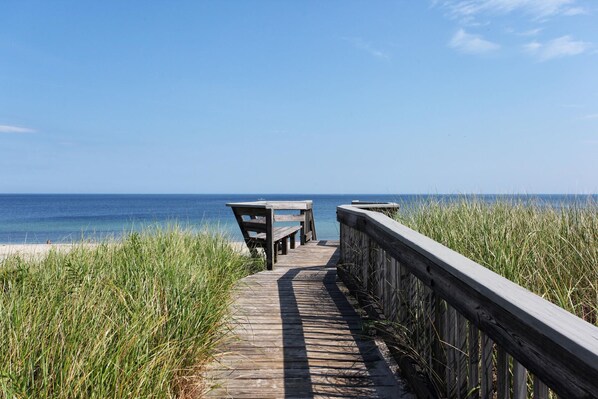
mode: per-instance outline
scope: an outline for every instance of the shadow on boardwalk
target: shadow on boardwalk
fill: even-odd
[[[307,398],[320,397],[343,397],[348,398],[369,397],[404,397],[402,383],[396,379],[375,342],[361,335],[361,319],[345,295],[346,289],[337,281],[336,266],[338,252],[336,242],[320,242],[303,246],[281,258],[274,271],[258,273],[245,279],[238,289],[233,308],[232,330],[235,338],[222,347],[224,354],[211,367],[207,375],[216,387],[206,396],[213,397]]]

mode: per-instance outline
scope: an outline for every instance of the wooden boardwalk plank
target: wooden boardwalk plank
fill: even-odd
[[[229,326],[232,334],[220,347],[221,355],[206,369],[205,378],[211,388],[206,397],[257,398],[304,398],[327,397],[366,398],[410,398],[402,381],[398,379],[376,342],[362,334],[361,319],[346,295],[347,290],[337,278],[335,267],[338,255],[338,243],[329,241],[319,241],[306,244],[280,257],[274,270],[258,273],[242,280],[236,290],[231,310],[233,314]]]

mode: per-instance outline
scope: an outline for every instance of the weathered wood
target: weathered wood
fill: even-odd
[[[481,376],[480,393],[480,397],[483,399],[493,399],[493,392],[492,381],[493,373],[493,343],[490,337],[483,333],[482,332],[481,345],[481,368],[480,372]]]
[[[357,230],[396,259],[418,279],[430,287],[441,297],[506,351],[562,397],[575,398],[598,397],[598,328],[586,322],[459,254],[379,213],[360,209],[353,206],[339,206],[337,210],[337,217],[343,229],[348,227]]]
[[[295,215],[279,214],[275,214],[274,219],[275,222],[304,222],[305,220],[305,215]]]
[[[533,399],[548,399],[549,397],[549,392],[548,388],[538,377],[534,375],[533,378]]]
[[[229,207],[248,208],[253,208],[281,210],[302,210],[311,209],[313,205],[313,201],[309,200],[304,200],[300,201],[256,201],[246,202],[228,203],[225,205]]]
[[[263,398],[345,397],[402,398],[409,397],[393,371],[392,365],[376,342],[364,336],[362,321],[346,294],[346,288],[336,278],[337,244],[323,241],[301,246],[280,259],[275,270],[256,274],[243,279],[235,290],[228,327],[232,334],[219,347],[221,354],[206,369],[204,376],[211,389],[207,392],[206,397]]]
[[[479,331],[473,323],[470,322],[468,332],[468,354],[469,358],[468,375],[468,391],[471,399],[477,399],[480,397],[479,388]]]
[[[267,209],[266,220],[266,231],[265,244],[266,260],[266,264],[267,270],[273,270],[273,265],[276,261],[274,247],[275,243],[272,230],[273,228],[273,209]]]
[[[451,306],[447,304],[447,310],[445,314],[446,319],[445,326],[445,331],[444,335],[447,348],[447,365],[445,379],[447,386],[447,391],[448,397],[453,398],[458,396],[456,384],[456,373],[458,369],[455,344],[456,340],[456,333],[455,328],[456,320],[456,310]]]
[[[497,351],[497,372],[496,370],[497,378],[497,399],[510,399],[510,391],[509,368],[509,357],[505,350],[498,346]]]
[[[289,226],[287,227],[273,227],[272,230],[273,241],[277,241],[290,236],[293,235],[300,230],[300,226]],[[266,233],[261,233],[254,238],[266,240]]]
[[[267,270],[272,270],[274,264],[277,260],[278,251],[285,256],[288,252],[288,240],[291,239],[291,249],[295,248],[295,235],[297,231],[301,230],[301,243],[304,244],[315,237],[315,224],[313,220],[312,201],[279,201],[275,202],[261,201],[254,202],[232,203],[225,204],[232,209],[245,241],[253,256],[257,256],[256,248],[263,248],[266,255]],[[301,225],[295,226],[276,227],[272,225],[277,221],[282,222],[298,221]],[[301,214],[297,215],[283,214],[275,214],[274,210],[299,210]]]
[[[435,294],[434,301],[435,299],[434,310],[434,322],[433,326],[435,335],[432,347],[432,359],[431,369],[434,374],[434,378],[439,386],[444,385],[439,381],[444,381],[444,376],[446,375],[447,359],[447,354],[445,338],[446,322],[445,311],[446,313],[446,302],[436,295]],[[446,392],[444,392],[444,396],[446,397]]]
[[[266,225],[266,221],[259,220],[255,219],[257,220],[252,220],[240,222],[245,230],[253,232],[266,232],[267,227]]]
[[[392,217],[399,209],[400,205],[396,203],[392,202],[382,202],[368,201],[352,200],[352,206],[360,209],[367,210],[375,211]]]
[[[527,396],[527,371],[520,363],[513,359],[513,399],[525,399]]]
[[[455,351],[457,370],[456,386],[458,394],[458,397],[462,398],[467,397],[467,372],[468,368],[467,347],[467,320],[457,312],[456,317],[455,342]]]

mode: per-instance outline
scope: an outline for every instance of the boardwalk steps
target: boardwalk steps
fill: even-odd
[[[361,319],[346,295],[346,289],[337,279],[335,266],[338,259],[338,243],[329,241],[309,242],[280,259],[274,270],[258,273],[243,280],[237,289],[232,307],[233,316],[230,324],[231,336],[220,348],[222,354],[209,366],[205,376],[212,388],[206,397],[263,398],[301,398],[324,397],[369,398],[395,398],[410,397],[383,352],[384,346],[379,346],[372,340],[363,336]]]

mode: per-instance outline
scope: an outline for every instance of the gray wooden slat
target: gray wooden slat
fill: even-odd
[[[305,215],[295,215],[279,214],[275,214],[274,219],[275,222],[304,222],[305,220]]]
[[[375,265],[374,263],[376,279],[375,288],[377,298],[383,298],[384,290],[383,292],[384,286],[384,280],[385,268],[384,259],[385,257],[384,252],[381,248],[377,247],[375,254]]]
[[[251,221],[243,221],[242,224],[242,228],[248,231],[255,232],[266,232],[267,228],[265,221],[249,220]]]
[[[391,273],[390,282],[390,312],[389,319],[395,322],[398,320],[398,309],[400,305],[399,279],[400,274],[398,262],[394,258],[390,258],[390,269]]]
[[[549,390],[547,386],[536,376],[534,374],[533,379],[533,399],[548,399],[549,397]]]
[[[375,283],[372,272],[373,268],[373,258],[372,253],[373,249],[371,245],[369,237],[364,233],[361,234],[362,244],[362,261],[361,263],[364,275],[364,283],[363,288],[365,288],[368,293],[371,293]]]
[[[434,314],[433,291],[428,287],[423,284],[420,284],[422,289],[423,294],[422,319],[423,326],[422,341],[424,341],[422,353],[420,355],[431,367],[432,363],[432,350],[434,335]]]
[[[479,330],[473,323],[469,323],[468,334],[468,354],[469,358],[468,373],[468,385],[467,383],[468,391],[471,399],[478,399],[480,396],[479,388],[480,384],[479,379],[479,369],[480,365],[479,354]]]
[[[494,344],[490,337],[483,333],[481,335],[481,363],[480,376],[481,380],[480,387],[480,397],[483,399],[493,399],[492,379],[494,370],[493,365],[493,346]]]
[[[275,262],[276,253],[274,247],[275,242],[273,239],[272,229],[273,227],[272,222],[273,224],[273,212],[270,208],[266,215],[266,241],[265,246],[266,260],[266,264],[267,270],[272,270]]]
[[[393,268],[393,264],[391,259],[385,251],[384,256],[385,269],[384,284],[384,301],[383,299],[384,307],[384,314],[386,318],[391,319],[393,312],[393,275],[394,277]]]
[[[457,368],[456,388],[457,386],[458,397],[467,397],[467,372],[468,368],[467,345],[467,320],[457,312],[456,317],[455,352]]]
[[[446,378],[447,394],[449,398],[455,398],[458,396],[457,389],[457,372],[458,368],[457,357],[455,348],[456,342],[456,328],[455,330],[456,322],[457,312],[453,307],[449,305],[446,312],[446,330],[447,362],[448,366],[446,370]]]
[[[525,399],[527,396],[527,371],[519,362],[514,359],[513,362],[513,399]]]
[[[297,226],[290,226],[286,227],[274,227],[273,226],[272,231],[273,241],[277,241],[294,233],[298,232],[300,228]],[[261,239],[266,239],[266,235],[265,233],[261,233],[256,236],[256,238]]]
[[[438,386],[444,386],[445,376],[446,375],[447,359],[446,330],[445,323],[446,325],[446,302],[436,295],[435,294],[434,314],[435,312],[434,319],[435,323],[434,326],[435,336],[432,349],[433,353],[433,359],[432,369],[434,373],[434,377],[438,382]],[[443,393],[448,397],[446,392]]]
[[[497,349],[497,368],[496,372],[497,376],[497,399],[510,399],[509,362],[509,357],[505,350],[499,346]]]

